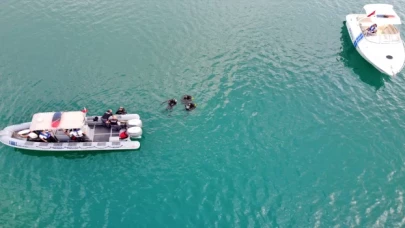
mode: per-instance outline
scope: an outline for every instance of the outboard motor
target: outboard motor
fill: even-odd
[[[142,128],[140,127],[131,127],[127,129],[127,134],[128,132],[129,137],[134,138],[140,138],[142,135]]]
[[[135,127],[142,127],[142,121],[139,119],[132,119],[127,122],[128,128]]]

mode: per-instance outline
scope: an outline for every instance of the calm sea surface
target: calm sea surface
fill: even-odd
[[[363,12],[362,7],[369,1],[319,0],[310,1],[238,0],[157,1],[125,0],[16,1],[2,0],[0,6],[0,129],[12,124],[29,121],[34,113],[44,111],[75,110],[87,107],[90,115],[102,114],[108,108],[115,109],[122,105],[130,112],[140,114],[144,124],[144,138],[138,151],[102,153],[58,153],[29,152],[0,145],[0,223],[2,227],[299,227],[400,227],[405,225],[404,193],[405,189],[405,86],[405,70],[392,79],[382,75],[362,58],[353,47],[344,23],[346,14]],[[193,95],[198,106],[196,110],[187,114],[179,104],[169,116],[160,103],[170,98],[180,98],[184,93]],[[405,20],[403,1],[393,0],[393,4],[401,18]],[[401,24],[402,37],[405,29]]]

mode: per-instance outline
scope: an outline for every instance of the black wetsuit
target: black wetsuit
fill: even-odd
[[[192,101],[192,96],[188,95],[184,95],[182,98],[182,102],[186,104]]]
[[[196,108],[196,105],[194,103],[190,103],[185,105],[185,109],[188,111],[190,111]]]
[[[116,114],[123,115],[123,114],[127,114],[126,110],[123,108],[122,110],[118,109],[116,112]]]
[[[108,120],[112,115],[112,113],[111,112],[108,112],[104,113],[104,114],[101,118],[105,120]]]
[[[110,125],[118,125],[118,120],[116,119],[110,119],[109,121]]]
[[[177,103],[178,102],[174,99],[170,99],[167,103],[168,103],[168,105],[166,109],[172,109]]]
[[[103,126],[107,126],[107,123],[106,123],[111,116],[112,116],[112,112],[107,112],[109,111],[105,112],[103,116],[101,117],[101,121],[103,125]]]

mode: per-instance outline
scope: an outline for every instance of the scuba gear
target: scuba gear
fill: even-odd
[[[185,105],[185,109],[188,111],[194,110],[197,106],[197,105],[193,103],[189,103]]]
[[[192,102],[193,98],[191,95],[183,95],[182,99],[182,103],[186,104]]]
[[[177,104],[177,100],[175,99],[171,99],[168,101],[168,105],[172,107],[173,107]]]
[[[177,100],[173,98],[174,99],[171,99],[165,102],[168,104],[166,108],[166,110],[170,110],[177,104]],[[165,103],[164,101],[162,104]]]

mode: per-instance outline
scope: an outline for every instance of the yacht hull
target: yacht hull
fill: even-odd
[[[394,76],[402,70],[404,66],[405,60],[405,55],[404,44],[402,40],[400,40],[397,42],[385,43],[380,41],[378,36],[373,37],[374,41],[365,36],[358,20],[359,17],[366,17],[366,14],[351,14],[346,16],[346,26],[351,39],[352,43],[358,52],[361,56],[378,70],[383,73],[390,76]]]

